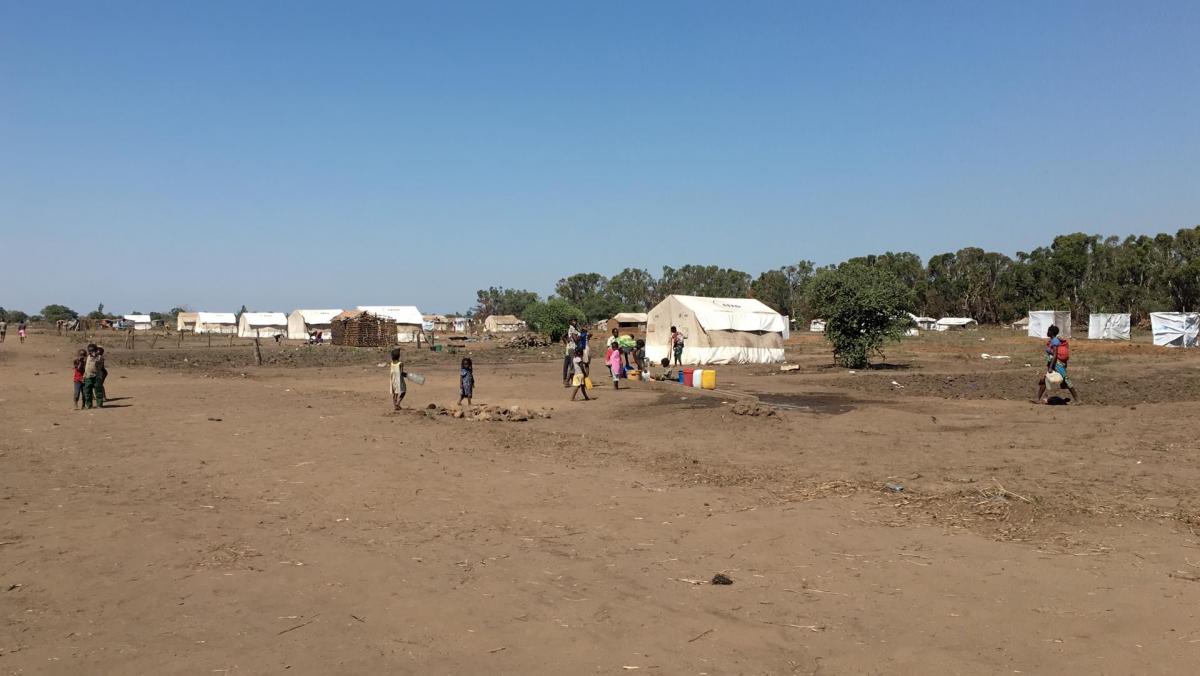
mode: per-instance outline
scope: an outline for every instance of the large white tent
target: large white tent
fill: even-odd
[[[1103,340],[1130,340],[1130,314],[1092,313],[1089,317],[1089,323],[1088,338]]]
[[[526,323],[513,315],[490,315],[483,321],[483,332],[490,333],[518,332],[526,329]]]
[[[1064,338],[1071,338],[1071,313],[1066,311],[1028,311],[1028,317],[1027,336],[1046,339],[1048,327],[1055,324],[1060,330],[1059,337]]]
[[[295,340],[307,340],[313,331],[320,330],[325,340],[331,340],[331,322],[334,317],[342,313],[342,309],[297,309],[289,314],[287,320],[287,338]]]
[[[153,323],[151,317],[146,314],[127,314],[123,316],[123,320],[126,325],[131,327],[135,330],[151,330]]]
[[[1160,346],[1195,347],[1200,333],[1200,313],[1163,312],[1150,314],[1154,344]]]
[[[356,310],[391,319],[397,323],[397,343],[416,342],[422,331],[424,319],[422,314],[416,306],[357,306]]]
[[[954,317],[945,317],[938,320],[934,326],[934,330],[941,332],[953,330],[965,330],[978,328],[978,321],[972,318]]]
[[[206,333],[229,334],[236,333],[238,321],[234,313],[218,312],[197,312],[194,327],[195,333]]]
[[[176,317],[177,324],[176,329],[179,332],[194,332],[196,328],[199,313],[195,312],[179,312]]]
[[[244,312],[238,320],[238,336],[245,338],[261,337],[266,338],[278,335],[286,335],[288,323],[287,316],[280,312]]]
[[[687,364],[773,363],[783,362],[783,334],[787,324],[785,318],[758,300],[670,295],[649,312],[646,337],[646,355],[652,363],[670,355],[670,326],[676,326],[686,339],[681,361]]]

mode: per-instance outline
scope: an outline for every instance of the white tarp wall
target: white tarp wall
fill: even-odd
[[[313,331],[320,330],[324,340],[331,340],[331,320],[344,311],[340,309],[297,309],[288,315],[287,328],[287,338],[295,340],[308,340]]]
[[[1055,325],[1060,329],[1059,337],[1064,338],[1071,338],[1071,313],[1064,311],[1028,311],[1028,321],[1027,336],[1045,339],[1049,326]]]
[[[257,337],[268,338],[273,337],[278,334],[286,336],[288,321],[286,315],[279,312],[246,312],[241,315],[238,324],[238,336],[244,338],[253,338]]]
[[[1200,333],[1200,313],[1187,313],[1167,312],[1150,314],[1154,344],[1160,346],[1193,347],[1197,346],[1197,338]]]
[[[1088,338],[1102,340],[1130,340],[1130,314],[1108,314],[1094,313],[1089,316],[1089,323]]]
[[[149,330],[152,326],[152,320],[149,315],[139,314],[129,314],[123,315],[123,319],[127,324],[131,325],[134,330]]]
[[[786,327],[784,317],[758,300],[670,295],[649,312],[646,335],[646,357],[653,363],[671,355],[669,340],[671,326],[676,326],[686,339],[681,361],[686,364],[781,363],[784,357],[783,332]]]
[[[237,332],[237,319],[234,313],[212,312],[197,312],[194,328],[196,333],[232,334]]]

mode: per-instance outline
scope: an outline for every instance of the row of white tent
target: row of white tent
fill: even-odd
[[[177,317],[177,330],[181,332],[232,334],[246,338],[271,338],[278,335],[297,340],[306,340],[315,332],[320,331],[325,339],[329,339],[334,318],[347,312],[340,309],[298,309],[286,315],[280,312],[243,312],[239,318],[234,313],[218,312],[182,312]],[[425,323],[420,311],[414,306],[356,306],[354,313],[365,312],[396,321],[398,342],[415,342]]]
[[[1153,344],[1160,346],[1196,347],[1200,333],[1200,313],[1176,312],[1158,312],[1150,314]],[[1130,313],[1093,313],[1089,315],[1088,330],[1088,339],[1101,340],[1131,340]],[[1050,325],[1058,326],[1063,337],[1070,338],[1072,319],[1070,311],[1029,311],[1027,319],[1027,335],[1031,337],[1044,338]]]

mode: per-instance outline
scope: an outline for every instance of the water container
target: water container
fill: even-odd
[[[694,369],[689,368],[681,369],[681,374],[680,383],[686,386],[692,386],[692,382],[694,377]]]
[[[702,369],[696,369],[693,373],[692,381],[691,382],[691,386],[695,388],[701,388],[703,375],[705,371]]]
[[[716,389],[716,371],[712,370],[704,370],[701,382],[702,389],[712,390]]]

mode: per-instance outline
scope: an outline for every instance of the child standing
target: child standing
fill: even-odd
[[[571,400],[575,401],[578,394],[582,392],[584,400],[591,400],[586,391],[587,367],[583,357],[583,349],[577,349],[573,361],[573,368],[572,385],[575,389],[573,391]]]
[[[466,399],[468,406],[472,404],[473,391],[475,383],[473,372],[473,364],[471,358],[463,358],[461,362],[460,373],[460,394],[459,405],[462,404],[463,399]]]
[[[19,342],[23,344],[25,340],[26,334],[26,322],[23,320],[18,323],[18,330]]]
[[[79,410],[83,397],[83,382],[87,358],[86,350],[80,349],[77,353],[76,357],[73,362],[73,405],[76,410]]]
[[[619,389],[619,381],[622,371],[622,353],[618,346],[614,344],[607,353],[606,360],[611,372],[613,385],[614,389]]]
[[[406,394],[406,386],[405,379],[408,375],[404,370],[403,362],[401,360],[401,352],[399,348],[394,348],[391,353],[390,374],[390,388],[393,404],[395,412],[401,410],[401,403]]]
[[[88,348],[83,377],[83,407],[90,410],[94,406],[102,408],[104,403],[105,393],[101,376],[105,368],[103,355],[95,344],[90,344]]]

